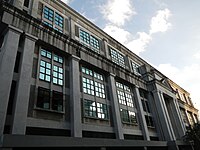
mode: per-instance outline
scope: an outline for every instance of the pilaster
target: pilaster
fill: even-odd
[[[114,125],[116,136],[117,139],[124,139],[122,124],[120,116],[121,116],[120,113],[118,100],[117,95],[115,83],[115,75],[110,73],[109,80],[108,79],[109,83],[109,90],[110,90],[109,92],[111,96],[111,102],[112,110]]]
[[[71,76],[70,83],[70,97],[71,119],[71,135],[74,137],[82,137],[82,131],[81,114],[81,107],[80,84],[80,75],[79,62],[80,58],[76,56],[72,55],[71,57],[70,68],[70,78]]]
[[[0,135],[4,134],[3,133],[5,122],[7,110],[8,103],[9,99],[9,95],[12,81],[14,68],[15,64],[16,57],[19,41],[20,35],[22,32],[22,31],[11,26],[8,26],[8,30],[6,36],[5,34],[4,43],[1,49],[0,72],[0,82],[1,80],[0,89],[0,130]]]
[[[140,122],[140,124],[142,131],[144,139],[144,140],[148,140],[149,142],[150,138],[146,122],[143,109],[142,104],[140,97],[139,88],[140,87],[136,86],[135,85],[134,90],[136,100],[136,104],[138,109],[138,115]]]
[[[158,118],[161,125],[162,130],[165,140],[170,141],[175,140],[175,136],[173,130],[169,117],[166,106],[164,100],[163,93],[160,91],[155,90],[154,89],[153,94],[155,100],[156,110],[157,108],[159,118]]]
[[[37,38],[32,36],[33,35],[25,34],[24,46],[23,48],[22,55],[21,68],[19,74],[19,78],[18,85],[16,91],[16,102],[14,111],[13,116],[12,134],[25,134],[26,128],[26,123],[28,107],[29,99],[31,78],[33,58],[34,51],[35,45]]]

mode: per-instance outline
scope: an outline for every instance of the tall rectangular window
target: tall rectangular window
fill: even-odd
[[[189,124],[188,119],[186,113],[184,109],[180,108],[180,110],[183,121],[186,125],[187,127]]]
[[[38,87],[38,92],[37,103],[37,107],[45,109],[50,109],[50,90],[44,88]]]
[[[28,8],[29,6],[29,0],[24,0],[24,6]]]
[[[82,79],[83,81],[83,92],[91,95],[94,95],[94,84],[93,80],[83,77]]]
[[[82,41],[87,44],[90,44],[90,37],[89,33],[86,32],[80,29],[80,34],[79,34],[81,41]]]
[[[42,60],[40,62],[40,70],[39,79],[44,80],[50,82],[51,80],[51,76],[50,78],[51,74],[51,64]]]
[[[120,104],[126,105],[126,106],[130,107],[134,107],[132,94],[131,93],[131,89],[127,86],[121,83],[117,82],[116,81],[117,93],[118,99]]]
[[[54,65],[53,68],[53,82],[54,84],[63,85],[63,68],[59,67]]]
[[[140,76],[141,74],[139,68],[140,66],[136,63],[132,61],[131,60],[131,64],[134,74],[135,74]]]
[[[107,106],[106,104],[98,103],[97,101],[97,114],[98,118],[104,119],[108,119],[108,115]]]
[[[64,20],[62,16],[57,13],[55,13],[55,24],[62,28],[63,28],[63,20]]]
[[[190,125],[193,125],[194,123],[193,117],[191,112],[187,112],[188,116],[188,118]]]
[[[64,61],[63,57],[57,55],[52,52],[49,51],[42,48],[40,52],[41,57],[40,64],[40,68],[39,79],[42,80],[49,82],[51,82],[51,81],[55,84],[61,86],[63,86],[64,74],[63,65],[63,61]],[[53,62],[52,60],[53,58]]]
[[[101,98],[105,99],[106,98],[105,87],[103,77],[104,76],[90,69],[83,67],[82,68],[82,74],[83,72],[82,82],[83,92],[87,94],[95,96]]]
[[[150,113],[150,109],[148,101],[148,97],[147,93],[148,95],[147,91],[141,90],[140,91],[140,98],[142,103],[143,109],[143,111]]]
[[[63,93],[58,92],[54,91],[53,90],[52,104],[52,109],[58,111],[63,111]]]
[[[111,48],[110,47],[110,52],[111,60],[115,63],[123,67],[125,67],[125,61],[124,56],[115,50]]]
[[[54,11],[46,6],[44,8],[44,18],[48,19],[49,21],[53,22],[54,18]]]

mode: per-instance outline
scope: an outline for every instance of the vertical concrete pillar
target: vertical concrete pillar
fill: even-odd
[[[23,49],[22,54],[21,68],[19,74],[19,78],[16,95],[16,102],[14,111],[13,115],[12,134],[25,134],[26,129],[27,111],[28,113],[29,96],[30,92],[31,78],[33,58],[34,51],[35,45],[37,38],[32,36],[33,35],[25,34],[25,38],[24,45]]]
[[[123,131],[122,127],[122,123],[120,115],[119,105],[117,95],[115,83],[115,76],[114,74],[110,74],[108,82],[109,82],[109,91],[111,98],[110,96],[111,100],[112,112],[114,124],[115,132],[117,140],[118,139],[124,139]]]
[[[13,74],[15,63],[18,46],[20,35],[22,32],[22,31],[10,26],[9,25],[7,33],[4,40],[4,43],[1,49],[0,56],[1,54],[0,67],[0,82],[1,80],[0,87],[0,128],[0,135],[4,134],[3,133],[5,123],[7,108],[9,99],[9,95],[12,81]]]
[[[165,139],[165,140],[170,141],[175,140],[175,136],[173,130],[169,117],[165,102],[164,100],[163,93],[160,91],[155,90],[154,92],[153,90],[153,95],[155,100],[156,110],[157,108],[159,118],[158,118],[162,127],[163,131],[162,129]]]
[[[139,87],[136,85],[134,89],[134,93],[136,101],[136,104],[138,109],[137,113],[138,111],[138,115],[140,122],[140,124],[142,131],[144,139],[144,140],[148,140],[149,142],[150,138],[146,122],[143,109],[141,100],[140,98]]]
[[[174,115],[175,124],[176,124],[179,135],[179,138],[183,137],[185,135],[186,129],[184,126],[183,120],[181,119],[181,115],[180,111],[177,101],[176,97],[175,99],[174,97],[171,103],[172,110]]]
[[[82,131],[81,114],[81,107],[80,84],[80,79],[79,62],[80,58],[76,56],[72,55],[74,56],[71,56],[70,69],[70,97],[71,119],[71,135],[74,137],[82,137]]]

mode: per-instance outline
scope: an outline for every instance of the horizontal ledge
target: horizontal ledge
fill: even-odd
[[[161,147],[166,147],[167,145],[167,141],[154,141],[134,140],[126,140],[112,139],[92,138],[85,138],[71,137],[51,136],[28,135],[16,135],[6,134],[2,136],[2,146],[5,147],[142,147],[146,146]]]

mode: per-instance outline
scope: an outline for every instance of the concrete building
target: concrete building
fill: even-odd
[[[34,149],[38,148],[49,149],[62,149],[66,148],[110,150],[117,149],[156,150],[178,150],[191,149],[190,143],[183,142],[183,138],[187,127],[198,121],[198,110],[194,108],[188,92],[183,89],[153,67],[144,60],[139,57],[68,6],[59,0],[1,0],[0,5],[0,117],[0,149],[20,149],[25,148]]]

